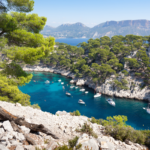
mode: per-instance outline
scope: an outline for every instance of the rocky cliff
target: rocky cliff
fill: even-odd
[[[61,75],[69,77],[73,79],[73,80],[70,82],[75,83],[78,85],[85,85],[89,86],[89,87],[97,90],[97,92],[101,92],[101,93],[106,95],[119,97],[123,98],[127,98],[140,100],[144,100],[149,101],[150,99],[150,90],[148,87],[144,87],[142,90],[140,85],[143,83],[143,80],[135,77],[131,75],[132,76],[125,77],[124,74],[120,73],[119,72],[118,80],[124,79],[125,78],[128,82],[128,86],[127,84],[128,90],[119,90],[113,86],[112,81],[114,80],[115,76],[112,75],[110,78],[106,79],[105,83],[104,83],[101,85],[100,86],[93,83],[92,79],[90,77],[84,78],[76,78],[75,75],[68,70],[65,70],[61,68],[54,68],[39,66],[30,67],[32,66],[27,66],[23,68],[23,70],[28,71],[44,71],[56,73],[61,74]]]
[[[61,112],[59,111],[54,115],[50,113],[28,107],[21,106],[20,104],[14,104],[0,101],[0,106],[7,110],[8,111],[12,114],[19,117],[24,117],[26,121],[36,124],[41,124],[41,123],[59,137],[60,138],[56,140],[49,136],[40,132],[38,133],[31,133],[31,131],[27,128],[23,126],[19,126],[20,129],[27,133],[29,137],[30,137],[36,141],[36,145],[30,145],[25,139],[24,135],[15,131],[14,130],[11,125],[9,121],[1,121],[0,124],[0,150],[43,150],[44,148],[47,150],[52,150],[59,145],[64,145],[64,144],[68,145],[68,139],[72,139],[76,136],[80,137],[79,138],[76,144],[76,145],[80,143],[83,146],[78,150],[88,150],[85,148],[88,148],[94,150],[104,149],[111,150],[143,150],[147,148],[136,143],[133,143],[128,141],[127,143],[116,140],[110,136],[106,136],[102,133],[105,129],[102,125],[92,124],[87,117],[83,116],[72,116],[68,113],[64,111]],[[76,132],[76,129],[80,129],[84,124],[84,123],[88,123],[95,133],[99,136],[95,138],[86,134],[82,134],[78,132]]]

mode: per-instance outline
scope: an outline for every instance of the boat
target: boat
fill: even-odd
[[[46,85],[47,84],[51,82],[48,80],[45,81]]]
[[[89,93],[87,92],[89,91],[85,91],[85,94]]]
[[[114,103],[113,99],[109,98],[108,100],[107,98],[107,101],[110,105],[115,106],[115,101]]]
[[[101,95],[101,93],[97,93],[93,96],[96,97],[100,97]]]
[[[75,88],[77,89],[79,87],[76,86]]]
[[[61,84],[64,84],[64,82],[61,82]]]
[[[150,104],[150,103],[149,103],[147,108],[144,108],[143,106],[144,111],[145,109],[147,113],[150,114],[150,107],[149,109]]]
[[[74,86],[70,86],[70,88],[74,88]]]
[[[64,85],[62,88],[65,89]]]
[[[66,93],[67,96],[71,96],[71,94],[67,92]]]
[[[86,90],[84,89],[80,89],[81,92],[82,90],[82,92]]]
[[[85,104],[85,102],[83,100],[79,99],[78,103],[81,104]]]
[[[61,82],[61,79],[57,80],[60,82]]]

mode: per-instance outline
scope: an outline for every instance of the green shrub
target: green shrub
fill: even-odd
[[[70,148],[72,148],[76,145],[77,141],[77,140],[80,138],[76,136],[74,139],[70,140],[69,140],[68,144],[69,143]]]
[[[75,147],[76,149],[76,150],[80,149],[82,146],[82,144],[80,143]]]
[[[69,113],[73,116],[80,116],[81,115],[79,111],[77,110],[73,112],[71,112]]]
[[[38,104],[34,104],[30,106],[33,108],[36,109],[41,109],[39,105]]]
[[[135,72],[135,76],[141,76],[143,74]]]
[[[64,146],[60,146],[54,149],[55,150],[72,150],[72,148],[68,148],[68,146],[66,145],[62,145]]]
[[[91,125],[89,125],[86,123],[85,122],[81,129],[78,129],[75,131],[85,133],[89,135],[90,136],[94,136],[92,137],[98,138],[97,134],[96,134],[90,126]]]
[[[90,122],[100,124],[102,124],[104,120],[102,119],[95,119],[93,116],[90,121]]]
[[[124,70],[121,72],[126,76],[129,74],[128,71]]]
[[[80,116],[81,115],[79,111],[77,109],[75,112],[75,116]]]

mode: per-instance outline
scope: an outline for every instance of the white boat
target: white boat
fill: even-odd
[[[107,101],[110,105],[115,106],[115,102],[110,98],[108,99],[107,100]]]
[[[85,104],[85,102],[83,100],[79,99],[78,103],[81,104]]]
[[[57,80],[60,82],[61,82],[61,79]]]
[[[64,82],[61,82],[61,84],[64,84]]]
[[[85,94],[89,93],[87,92],[89,91],[85,91]]]
[[[64,85],[62,88],[65,89]]]
[[[148,114],[150,114],[150,108],[149,107],[150,103],[149,103],[147,108],[142,107],[144,108],[142,109],[145,109]]]
[[[100,97],[101,95],[101,93],[97,93],[93,96],[96,97]]]
[[[70,86],[70,88],[74,88],[74,86]]]
[[[81,92],[82,90],[82,92],[86,90],[84,89],[80,89]]]
[[[71,96],[71,94],[67,92],[66,93],[67,96]]]
[[[48,80],[45,81],[46,85],[47,84],[51,82]]]
[[[77,89],[79,87],[76,86],[75,88]]]

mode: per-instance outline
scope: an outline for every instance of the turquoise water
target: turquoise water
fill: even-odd
[[[85,42],[87,42],[89,39],[86,38],[78,39],[64,38],[66,39],[56,39],[55,42],[65,43],[69,45],[76,46],[80,43]]]
[[[144,102],[127,99],[114,98],[116,104],[116,108],[110,105],[106,102],[107,96],[102,95],[101,97],[97,98],[93,98],[94,92],[93,90],[87,87],[83,87],[90,93],[86,94],[83,93],[78,90],[82,87],[80,87],[77,89],[70,89],[70,79],[57,74],[49,73],[44,73],[40,72],[36,73],[33,73],[33,77],[32,81],[24,86],[18,88],[23,92],[29,94],[31,97],[31,104],[38,103],[43,111],[51,112],[51,113],[55,114],[58,110],[62,111],[64,110],[68,112],[72,112],[76,110],[79,110],[83,116],[84,115],[90,117],[94,116],[96,119],[101,118],[106,119],[107,116],[121,115],[125,115],[129,118],[127,123],[136,129],[149,129],[150,127],[150,115],[145,112],[147,111],[143,110],[143,107],[147,107],[147,103]],[[86,105],[82,105],[78,104],[78,99],[83,99],[81,100],[85,101]],[[60,79],[64,82],[65,89],[64,91],[60,82],[57,81]],[[66,90],[72,94],[72,98],[65,95]],[[51,81],[50,82],[50,84],[47,84],[43,83],[47,80]],[[33,82],[33,80],[35,80],[38,82]]]

